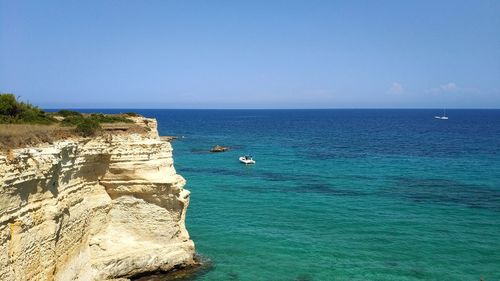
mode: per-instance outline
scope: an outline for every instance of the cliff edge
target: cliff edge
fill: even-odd
[[[14,149],[0,154],[0,280],[103,280],[129,277],[145,272],[160,270],[165,271],[193,264],[194,246],[185,227],[185,216],[189,201],[189,191],[184,189],[185,180],[177,174],[173,165],[171,144],[159,138],[155,120],[141,117],[133,117],[134,123],[147,129],[141,133],[115,132],[92,138],[77,137],[35,147]]]

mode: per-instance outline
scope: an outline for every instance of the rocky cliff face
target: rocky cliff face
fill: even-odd
[[[193,263],[194,243],[190,240],[184,224],[186,211],[189,201],[189,191],[182,189],[186,181],[174,170],[171,144],[161,140],[157,132],[155,119],[135,118],[136,123],[147,128],[149,133],[115,133],[91,139],[85,138],[60,141],[44,147],[17,149],[0,156],[0,280],[102,280],[132,276],[138,273],[159,270],[169,270],[175,267]]]

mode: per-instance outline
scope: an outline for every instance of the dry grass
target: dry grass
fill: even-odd
[[[43,125],[21,124],[0,124],[0,150],[5,150],[36,145],[42,143],[51,143],[58,140],[70,137],[75,135],[72,127],[62,127],[58,125]]]
[[[55,141],[77,136],[79,135],[74,131],[75,127],[62,126],[58,125],[44,125],[22,124],[0,124],[0,153],[8,151],[11,149],[34,146],[44,143],[52,144]],[[142,134],[147,132],[146,128],[135,124],[125,123],[114,123],[112,124],[102,123],[102,130],[96,135],[111,134],[117,134],[126,133],[124,134],[137,133]]]

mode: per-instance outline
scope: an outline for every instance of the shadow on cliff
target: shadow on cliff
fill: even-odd
[[[43,193],[47,191],[51,193],[53,197],[57,197],[59,193],[58,187],[59,177],[59,173],[51,173],[55,176],[47,179],[35,179],[23,182],[22,186],[17,186],[15,187],[22,202],[29,202],[30,196],[34,196],[41,192]]]

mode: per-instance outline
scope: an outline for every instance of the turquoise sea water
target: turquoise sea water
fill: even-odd
[[[481,280],[500,280],[500,110],[448,110],[449,120],[436,120],[432,117],[441,112],[434,110],[138,110],[144,115],[158,118],[160,134],[185,136],[173,142],[176,170],[187,179],[187,187],[191,192],[191,202],[187,216],[187,227],[199,253],[213,261],[213,268],[192,280]],[[257,162],[256,166],[246,166],[239,163],[237,157],[246,153],[252,153]],[[216,154],[206,153],[215,144],[230,146],[232,151]]]

